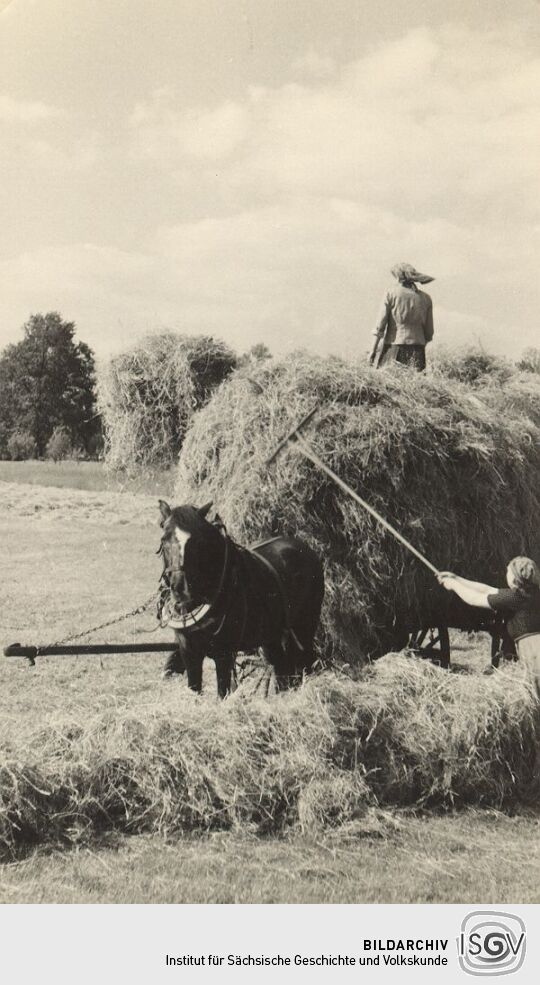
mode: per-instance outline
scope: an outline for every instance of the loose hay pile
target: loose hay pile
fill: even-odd
[[[106,440],[106,460],[111,469],[132,469],[137,466],[166,466],[175,461],[191,417],[196,410],[205,404],[214,390],[236,367],[236,355],[223,343],[206,336],[190,337],[174,333],[147,336],[127,350],[113,357],[98,373],[98,401],[103,418]]]
[[[171,833],[241,828],[268,835],[294,829],[309,831],[357,822],[379,806],[399,805],[438,806],[486,805],[504,807],[531,796],[530,782],[535,751],[537,702],[516,666],[487,678],[480,675],[451,675],[417,659],[391,654],[364,672],[358,681],[326,672],[297,691],[265,701],[243,697],[241,690],[223,704],[174,688],[175,715],[158,705],[109,714],[76,723],[53,720],[24,739],[3,740],[0,780],[0,846],[4,856],[34,843],[90,842],[107,831]]]
[[[197,504],[212,498],[233,537],[246,544],[279,532],[304,536],[325,560],[327,588],[323,616],[326,649],[349,660],[403,646],[405,630],[444,623],[470,629],[478,625],[479,615],[439,587],[432,575],[329,479],[289,447],[269,469],[265,460],[283,437],[316,402],[321,409],[305,435],[325,462],[387,518],[440,569],[449,569],[484,582],[501,582],[510,556],[527,553],[540,560],[539,508],[540,504],[540,391],[511,378],[507,386],[486,384],[475,390],[440,375],[424,376],[405,369],[374,371],[362,365],[301,354],[282,361],[271,361],[253,368],[249,379],[237,372],[193,419],[180,456],[176,501]]]

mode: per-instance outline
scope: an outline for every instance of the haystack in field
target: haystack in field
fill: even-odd
[[[98,401],[103,418],[106,441],[106,461],[113,469],[168,465],[175,461],[193,413],[206,403],[213,391],[236,367],[236,356],[224,343],[206,336],[190,337],[172,332],[144,337],[129,349],[113,357],[98,372]]]
[[[239,372],[219,390],[205,408],[194,417],[179,460],[176,502],[198,504],[212,498],[230,533],[241,543],[251,543],[279,532],[305,537],[325,560],[327,588],[323,615],[324,639],[333,653],[356,661],[358,654],[380,653],[396,647],[407,629],[446,624],[473,629],[478,623],[478,611],[472,610],[438,586],[434,576],[322,473],[290,447],[270,468],[265,461],[277,444],[316,402],[320,410],[305,434],[321,458],[437,566],[488,582],[501,583],[509,557],[527,553],[539,560],[540,431],[529,410],[540,407],[540,393],[522,390],[513,378],[509,383],[511,397],[507,407],[505,386],[483,387],[481,393],[440,375],[426,376],[406,370],[378,371],[336,359],[299,354],[280,361],[270,361],[253,368],[248,379]]]

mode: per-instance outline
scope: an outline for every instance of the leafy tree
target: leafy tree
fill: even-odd
[[[54,429],[61,425],[69,433],[71,444],[85,447],[99,425],[99,418],[91,419],[95,413],[94,392],[94,359],[92,351],[85,343],[75,341],[75,323],[64,321],[58,313],[52,312],[45,315],[32,315],[23,328],[24,337],[21,342],[7,346],[0,359],[0,440],[17,430],[26,430],[33,436],[38,455],[42,456]]]
[[[516,363],[518,370],[540,374],[540,349],[533,347],[531,347],[524,350],[521,359]]]
[[[15,461],[26,460],[34,458],[36,453],[36,445],[33,437],[29,432],[15,429],[7,441],[7,449],[10,459]]]
[[[62,426],[56,426],[53,432],[47,443],[46,450],[46,456],[56,462],[66,459],[71,455],[73,450],[70,436],[67,430]]]

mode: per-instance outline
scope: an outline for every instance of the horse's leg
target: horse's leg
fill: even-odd
[[[170,653],[165,662],[162,674],[163,679],[168,679],[185,673],[186,668],[181,648],[178,642],[179,638],[179,633],[176,634],[177,647]]]
[[[303,599],[302,604],[297,607],[291,618],[292,634],[288,634],[288,638],[286,642],[286,648],[290,655],[291,663],[296,665],[299,672],[311,669],[315,661],[314,642],[315,636],[320,619],[320,613],[323,599],[324,585],[321,580],[314,594]]]
[[[220,698],[224,698],[231,692],[231,679],[234,656],[230,653],[224,653],[214,657],[216,669],[217,683],[218,694]]]
[[[277,691],[287,690],[294,681],[294,668],[291,664],[291,660],[286,647],[280,642],[266,645],[261,648],[264,656],[268,664],[274,668]]]
[[[297,649],[296,664],[297,670],[300,676],[305,672],[309,672],[311,669],[315,661],[315,654],[312,640],[308,643],[303,643],[303,649],[299,653]]]
[[[204,649],[200,644],[180,633],[177,637],[179,652],[180,650],[187,674],[188,688],[200,694],[202,690],[202,674],[204,654]]]

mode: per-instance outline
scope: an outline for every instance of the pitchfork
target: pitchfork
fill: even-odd
[[[265,464],[269,465],[274,462],[282,451],[289,445],[294,445],[302,456],[310,461],[333,480],[337,485],[368,512],[387,530],[429,569],[437,577],[439,573],[438,569],[421,553],[394,527],[353,489],[338,476],[317,454],[302,434],[301,431],[314,416],[319,408],[316,404],[290,432],[286,435],[273,452],[266,460]]]

